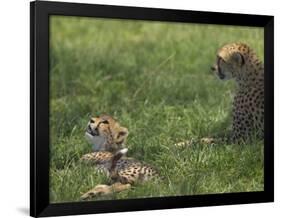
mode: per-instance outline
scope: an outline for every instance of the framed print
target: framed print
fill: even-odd
[[[273,169],[273,79],[274,72],[273,41],[273,16],[175,10],[36,1],[30,4],[31,95],[30,196],[30,216],[49,216],[191,207],[266,202],[272,202],[274,198]]]

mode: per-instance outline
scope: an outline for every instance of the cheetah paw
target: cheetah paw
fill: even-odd
[[[202,144],[211,145],[215,143],[215,139],[214,138],[204,137],[205,138],[201,138],[200,141]]]
[[[197,139],[198,140],[194,139],[189,140],[174,144],[175,147],[180,148],[184,148],[189,147],[197,143],[199,143],[207,145],[211,145],[215,144],[216,140],[214,138],[208,137],[203,137],[205,138]]]
[[[179,148],[183,148],[188,147],[194,144],[194,139],[190,139],[192,140],[188,140],[174,144],[175,147]]]
[[[96,186],[92,189],[81,196],[81,200],[86,200],[94,197],[108,195],[116,192],[120,192],[131,188],[131,185],[129,184],[115,183],[112,185],[107,185],[101,184]]]
[[[86,200],[90,198],[92,198],[98,196],[105,195],[111,193],[111,187],[107,185],[98,185],[96,186],[92,189],[87,192],[81,196],[81,200]]]

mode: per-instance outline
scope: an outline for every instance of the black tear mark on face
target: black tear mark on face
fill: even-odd
[[[245,59],[243,55],[239,52],[235,52],[233,55],[233,58],[237,65],[241,67],[245,64]]]
[[[226,76],[222,73],[221,66],[220,66],[223,61],[224,63],[224,60],[220,57],[218,55],[217,61],[217,65],[218,75],[220,79],[224,79],[225,77]]]
[[[241,62],[242,66],[241,64],[242,67],[245,63],[245,59],[243,55],[241,53],[240,56],[241,54],[242,64]]]
[[[99,131],[98,128],[95,128],[94,131],[90,125],[88,125],[86,131],[88,133],[93,136],[98,136],[99,135]]]

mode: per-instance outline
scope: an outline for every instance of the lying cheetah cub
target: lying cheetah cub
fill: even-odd
[[[214,143],[217,141],[240,142],[247,140],[254,135],[258,138],[263,138],[264,126],[264,67],[262,62],[251,48],[247,45],[243,43],[232,43],[223,46],[218,50],[216,63],[212,68],[219,79],[224,80],[234,79],[236,81],[237,87],[233,103],[232,116],[232,127],[231,134],[225,138],[205,138],[201,139],[201,143],[208,144]],[[186,142],[178,143],[177,146],[190,145],[195,141],[188,141]]]
[[[115,192],[120,192],[128,189],[136,182],[141,182],[156,178],[158,174],[155,169],[132,158],[124,157],[128,150],[128,149],[122,147],[128,135],[128,131],[127,128],[123,127],[113,118],[111,116],[103,115],[103,116],[91,118],[86,129],[86,133],[85,134],[87,139],[93,146],[93,152],[82,156],[81,160],[95,165],[95,167],[105,172],[112,180],[112,185],[106,185],[102,184],[96,186],[92,189],[81,196],[82,200],[88,199],[92,197],[111,194]]]

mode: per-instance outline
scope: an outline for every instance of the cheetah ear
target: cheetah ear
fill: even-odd
[[[241,67],[242,66],[243,66],[245,62],[244,58],[242,54],[238,52],[235,52],[232,56],[233,59],[236,64]]]
[[[123,127],[120,128],[122,129],[118,132],[118,136],[120,136],[127,137],[129,133],[127,128]]]
[[[120,138],[124,138],[125,139],[128,135],[129,133],[127,128],[123,127],[121,127],[117,135],[118,140]]]

